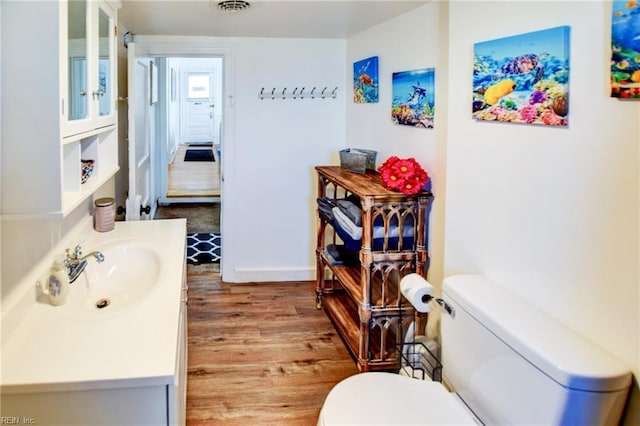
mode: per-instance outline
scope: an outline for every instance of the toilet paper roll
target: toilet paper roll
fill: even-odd
[[[418,312],[425,313],[430,311],[429,301],[431,300],[433,288],[430,283],[417,273],[413,273],[407,275],[401,279],[400,283],[401,291],[405,297],[413,306]]]

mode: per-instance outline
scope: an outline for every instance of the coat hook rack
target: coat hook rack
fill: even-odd
[[[337,99],[338,85],[332,89],[326,86],[320,89],[314,85],[309,92],[305,92],[306,86],[301,87],[295,87],[292,91],[286,87],[281,89],[274,87],[271,90],[271,99],[280,98],[284,100],[288,98],[293,99],[330,99]],[[262,87],[258,94],[259,99],[264,100],[268,95],[268,89]]]

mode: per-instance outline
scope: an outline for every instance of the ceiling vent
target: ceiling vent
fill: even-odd
[[[235,12],[244,10],[250,8],[250,3],[246,1],[242,0],[225,0],[217,2],[217,8],[224,11]]]

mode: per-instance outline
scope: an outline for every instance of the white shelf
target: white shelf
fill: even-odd
[[[76,134],[65,136],[62,139],[62,145],[65,145],[75,143],[80,140],[108,131],[116,129],[115,124],[111,124],[103,127],[93,129],[89,131],[83,132]]]
[[[101,171],[98,175],[92,175],[85,183],[81,185],[80,190],[76,191],[67,191],[62,194],[62,209],[59,211],[54,211],[38,213],[31,213],[27,212],[23,213],[4,214],[0,215],[1,221],[24,220],[33,220],[51,218],[61,218],[66,216],[83,202],[91,197],[96,190],[116,174],[119,170],[119,166],[116,165],[106,170]]]
[[[70,213],[74,209],[87,199],[92,196],[95,191],[103,184],[117,173],[120,167],[116,166],[104,172],[100,172],[99,175],[92,175],[81,187],[80,191],[70,192],[64,192],[62,198],[62,211],[58,214],[63,217]]]

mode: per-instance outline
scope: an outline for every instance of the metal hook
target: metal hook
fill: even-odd
[[[296,99],[297,98],[296,93],[298,89],[297,87],[296,87],[293,92],[293,99]]]
[[[282,97],[283,101],[285,99],[285,95],[286,87],[282,90]]]
[[[315,99],[315,97],[314,93],[316,89],[316,87],[313,87],[311,91],[311,98],[314,99]]]
[[[271,94],[271,98],[274,99],[275,99],[274,92],[275,92],[275,88],[272,88]]]
[[[304,95],[303,94],[305,87],[302,87],[301,91],[300,92],[300,99],[304,99]]]
[[[327,87],[324,87],[321,93],[322,98],[323,98],[324,100],[325,96],[324,94],[327,89]]]
[[[260,99],[264,99],[263,95],[264,89],[264,87],[262,87],[262,88],[259,95],[260,97]]]
[[[337,94],[336,93],[338,89],[338,87],[335,87],[333,91],[332,92],[332,97],[335,98],[336,98]]]

